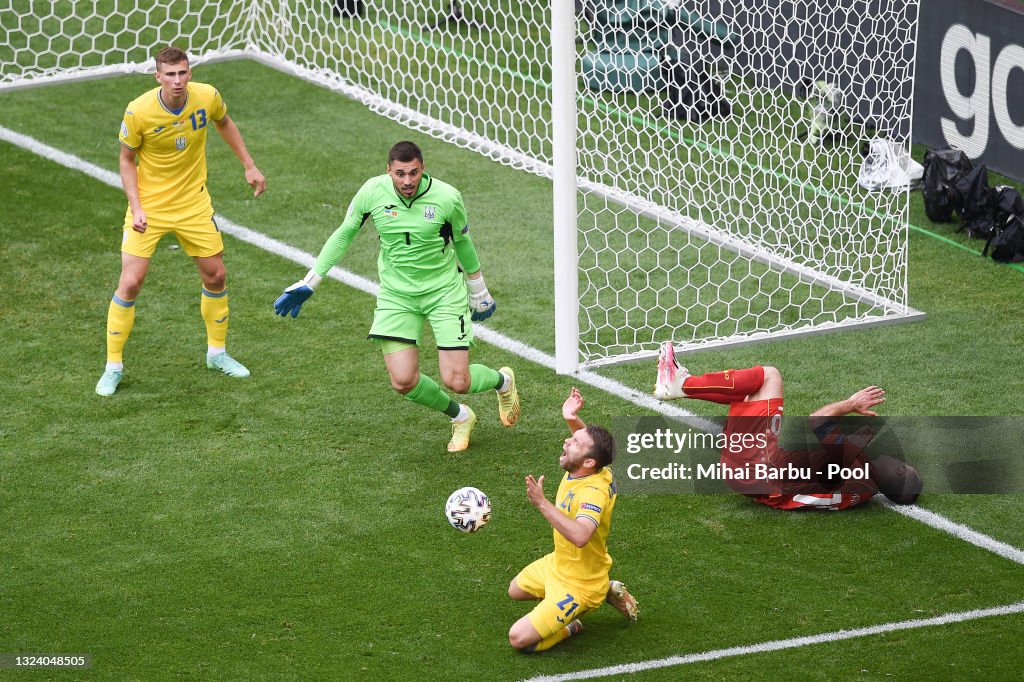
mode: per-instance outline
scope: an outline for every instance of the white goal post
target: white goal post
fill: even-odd
[[[804,0],[318,0],[38,2],[0,3],[0,91],[32,84],[150,70],[154,47],[174,43],[201,61],[246,56],[352,96],[378,113],[511,166],[553,179],[555,269],[555,353],[558,372],[654,355],[661,341],[672,339],[682,351],[918,319],[907,298],[908,194],[902,191],[869,191],[857,186],[861,145],[879,135],[909,150],[918,0],[850,0],[839,5]]]

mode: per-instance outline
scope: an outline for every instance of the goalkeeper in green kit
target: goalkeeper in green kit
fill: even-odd
[[[398,142],[388,153],[387,174],[369,179],[354,196],[344,220],[324,245],[312,270],[302,280],[287,288],[274,304],[276,314],[295,317],[325,275],[342,258],[362,224],[371,217],[381,242],[378,263],[380,286],[369,337],[380,344],[393,389],[412,401],[446,414],[452,419],[452,436],[447,449],[451,452],[466,450],[477,417],[469,407],[450,398],[435,381],[419,372],[419,345],[424,321],[429,321],[438,346],[440,377],[446,387],[459,394],[496,390],[500,419],[507,428],[514,425],[521,414],[514,373],[506,366],[497,371],[481,364],[469,365],[469,349],[473,342],[472,322],[489,318],[497,307],[482,277],[480,263],[469,233],[468,219],[459,190],[424,173],[422,151],[412,142]]]

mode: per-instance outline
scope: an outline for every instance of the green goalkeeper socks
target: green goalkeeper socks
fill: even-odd
[[[459,403],[453,400],[440,388],[436,382],[429,377],[420,373],[417,384],[405,397],[413,402],[444,413],[453,418],[459,415]]]
[[[417,384],[405,397],[413,402],[446,414],[454,419],[459,413],[459,403],[451,399],[434,380],[420,372]],[[475,364],[469,366],[470,378],[470,393],[476,393],[489,390],[495,390],[503,385],[504,377],[501,373],[484,365]]]
[[[476,393],[491,390],[496,390],[502,386],[504,382],[504,376],[499,372],[486,366],[479,364],[469,364],[470,382],[469,393]]]

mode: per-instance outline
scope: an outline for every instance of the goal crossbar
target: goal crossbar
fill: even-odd
[[[314,0],[252,0],[247,3],[212,3],[219,29],[183,35],[196,63],[248,58],[342,94],[395,121],[517,169],[551,179],[555,187],[555,338],[560,373],[654,356],[659,341],[673,335],[682,352],[921,319],[925,315],[906,303],[906,201],[863,200],[851,195],[847,180],[854,168],[819,165],[808,175],[785,145],[802,115],[792,93],[807,76],[833,78],[817,82],[814,121],[826,131],[835,111],[890,106],[896,139],[909,141],[909,101],[898,82],[914,70],[905,42],[916,34],[916,0],[897,10],[878,0],[861,0],[837,13],[818,8],[812,0],[793,0],[801,23],[788,23],[787,7],[740,0],[728,9],[716,0],[589,0],[593,11],[577,14],[568,3],[527,0],[509,7],[471,0],[450,7],[503,22],[507,36],[472,32],[482,20],[451,16],[462,27],[424,29],[423,17],[435,11],[427,0],[384,0],[351,24],[324,21],[323,4]],[[741,93],[727,100],[739,113],[702,129],[672,122],[664,96],[689,62],[654,63],[650,59],[669,47],[699,63],[725,60],[726,74],[741,74]],[[11,76],[0,45],[0,90],[152,71],[150,60],[82,66],[85,62],[43,55],[37,70]],[[399,59],[425,58],[454,71],[421,91],[387,60],[396,45]],[[696,16],[728,29],[729,57],[707,51],[716,38],[680,39]],[[467,82],[471,93],[500,94],[501,107],[483,98],[470,114],[431,96]],[[159,21],[151,9],[117,0],[112,4],[141,23]],[[148,52],[139,37],[131,48],[100,55],[101,62]],[[492,45],[518,32],[537,53]],[[667,186],[687,186],[687,202],[665,201]],[[641,283],[621,309],[618,288]],[[713,93],[730,79],[717,78],[704,88]],[[733,268],[733,256],[760,267]],[[778,42],[770,58],[765,56],[765,40]],[[793,311],[784,315],[776,308],[788,298]],[[863,42],[843,53],[837,42]],[[842,102],[844,88],[854,93],[854,102]],[[648,255],[659,243],[666,251],[653,258]],[[516,122],[533,131],[525,141]],[[757,287],[759,302],[751,306],[751,287]],[[347,60],[379,59],[369,66]],[[576,212],[591,222],[576,226]],[[814,186],[802,176],[826,180]],[[581,277],[589,286],[579,294]]]

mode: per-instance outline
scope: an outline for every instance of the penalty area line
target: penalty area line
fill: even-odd
[[[575,376],[577,381],[628,401],[640,407],[681,421],[695,428],[714,433],[720,432],[721,428],[713,422],[616,381],[584,369]],[[0,139],[70,169],[81,172],[114,188],[122,189],[119,174],[106,170],[87,161],[0,125]],[[1018,563],[1024,564],[1024,553],[1020,550],[932,512],[927,512],[919,507],[901,508],[895,505],[887,505],[892,509],[918,521]],[[313,266],[315,259],[313,255],[231,221],[218,214],[218,225],[222,231],[240,240],[308,268]],[[553,356],[479,324],[474,329],[477,338],[510,353],[555,372],[555,360]],[[376,296],[379,286],[376,282],[336,266],[328,273],[329,277],[365,293]]]
[[[525,682],[559,682],[567,680],[591,679],[615,675],[630,674],[657,669],[703,662],[744,655],[771,652],[913,629],[957,623],[991,617],[1024,613],[1024,601],[1008,605],[976,610],[949,613],[930,618],[895,622],[847,630],[843,630],[782,640],[777,640],[686,655],[682,655],[554,675],[545,675],[527,678]]]

